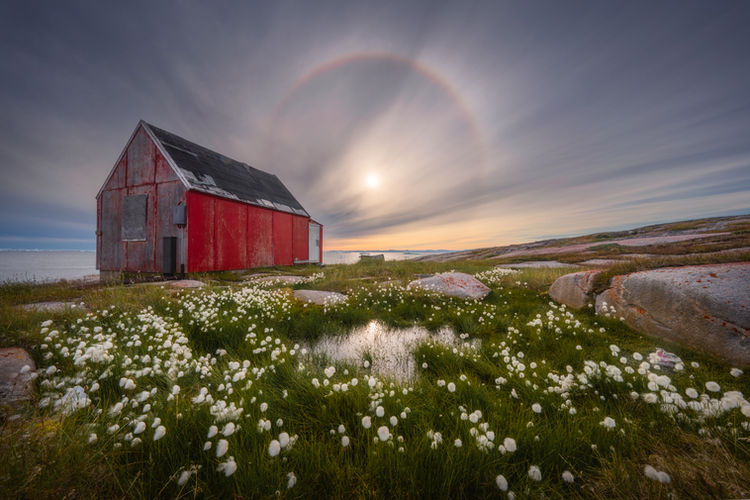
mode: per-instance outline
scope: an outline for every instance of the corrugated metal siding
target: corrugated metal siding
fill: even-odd
[[[293,239],[292,244],[293,260],[298,261],[306,261],[309,257],[309,218],[294,216],[293,221]]]
[[[273,238],[274,260],[274,265],[293,265],[293,250],[292,246],[293,238],[293,215],[277,211],[273,211]]]
[[[246,205],[228,200],[217,200],[215,205],[216,249],[216,257],[215,268],[221,270],[243,269],[248,267],[246,263],[246,246],[247,218]]]
[[[247,205],[247,262],[248,268],[272,266],[274,264],[273,243],[273,211],[255,206]]]
[[[186,196],[187,202],[188,242],[188,272],[200,272],[214,270],[214,240],[214,207],[216,198],[195,192],[189,191]]]
[[[100,233],[97,244],[97,260],[100,270],[138,272],[162,272],[162,238],[166,236],[180,236],[180,229],[172,224],[172,210],[175,205],[184,199],[185,188],[144,130],[140,128],[134,135],[132,140],[126,147],[124,154],[105,186],[97,202],[101,206],[98,216],[98,225]],[[121,225],[123,197],[144,193],[147,197],[146,218],[146,241],[121,241]]]

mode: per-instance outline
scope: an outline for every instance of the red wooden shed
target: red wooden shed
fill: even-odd
[[[227,157],[144,122],[140,121],[97,196],[97,266],[104,279],[126,273],[158,273],[195,272],[245,269],[267,266],[322,262],[322,225],[314,221],[277,177]]]

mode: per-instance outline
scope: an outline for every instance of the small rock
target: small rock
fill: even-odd
[[[344,301],[348,298],[346,295],[340,293],[328,291],[310,290],[301,289],[293,292],[296,299],[320,305],[333,304]]]
[[[489,288],[472,276],[468,274],[457,272],[451,272],[434,275],[433,276],[412,281],[408,286],[410,288],[421,288],[427,290],[435,291],[447,295],[462,298],[482,299],[490,292]]]
[[[622,262],[622,261],[615,259],[591,259],[578,263],[583,266],[600,267],[605,267]]]
[[[197,280],[183,279],[185,280],[168,281],[168,285],[174,288],[202,288],[206,284],[202,282]]]
[[[9,404],[32,398],[33,390],[33,379],[35,371],[35,365],[33,360],[28,353],[23,349],[18,347],[0,348],[0,404]],[[28,365],[30,368],[23,368]]]
[[[572,308],[577,309],[583,308],[589,303],[591,299],[590,295],[592,291],[594,279],[601,271],[584,271],[565,275],[557,279],[551,286],[549,290],[550,297],[557,302]]]

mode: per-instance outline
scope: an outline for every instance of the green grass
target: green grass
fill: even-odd
[[[393,497],[466,498],[503,496],[494,479],[502,473],[517,497],[655,498],[682,497],[737,497],[750,495],[750,423],[738,408],[706,418],[687,407],[672,415],[639,395],[652,392],[636,358],[662,347],[680,355],[685,370],[665,373],[675,391],[683,396],[690,386],[703,393],[706,381],[719,382],[722,391],[749,391],[748,376],[731,377],[728,367],[700,354],[639,335],[617,321],[597,317],[589,310],[574,313],[550,303],[547,288],[570,269],[528,269],[491,279],[491,292],[482,302],[467,301],[405,288],[415,276],[454,269],[474,273],[489,269],[485,261],[464,262],[372,262],[324,268],[324,276],[303,286],[348,293],[347,303],[323,307],[296,303],[289,287],[277,285],[253,288],[231,276],[205,275],[212,285],[200,290],[175,291],[152,285],[77,288],[18,286],[15,290],[32,300],[76,297],[84,302],[89,310],[42,315],[17,309],[20,300],[11,289],[0,288],[0,341],[28,347],[40,367],[35,404],[6,410],[0,428],[0,445],[4,460],[0,483],[4,496],[28,498],[75,497],[179,498],[186,497]],[[343,334],[374,319],[395,328],[417,324],[433,331],[448,325],[464,338],[456,348],[429,341],[415,348],[416,378],[405,383],[378,376],[363,361],[374,361],[369,352],[349,364],[303,355],[301,349],[323,336]],[[53,408],[72,386],[80,385],[90,399],[90,404],[67,415]],[[108,341],[105,357],[73,362],[74,353]],[[272,458],[268,445],[284,431],[297,440]],[[667,472],[673,481],[664,485],[643,476],[646,463]],[[207,437],[212,424],[220,430],[230,421],[239,427],[232,435]],[[219,400],[243,410],[227,419],[220,417]],[[228,477],[217,469],[232,456],[238,469]],[[518,449],[503,454],[498,448],[506,438],[514,438]],[[381,425],[392,435],[386,442],[374,441]],[[541,468],[542,481],[529,479],[530,465]],[[294,267],[294,274],[311,275],[320,268]],[[216,457],[220,438],[228,442],[227,454]],[[600,424],[606,416],[616,420],[612,431]],[[152,439],[159,424],[167,429],[161,440]],[[144,418],[145,432],[134,435],[138,418]],[[576,478],[571,485],[560,478],[566,469]],[[194,470],[185,484],[176,483],[184,471]],[[257,429],[261,421],[270,421],[270,431]],[[372,419],[370,428],[363,427],[363,416]],[[287,490],[290,472],[297,483]],[[214,401],[200,401],[201,390]],[[492,449],[484,444],[492,432]],[[136,387],[120,384],[128,378]]]

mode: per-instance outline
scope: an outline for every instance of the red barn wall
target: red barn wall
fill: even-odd
[[[190,190],[187,195],[188,237],[188,271],[193,272],[244,269],[277,265],[292,265],[295,259],[306,260],[307,244],[307,217],[298,216]]]
[[[97,266],[102,271],[162,272],[162,238],[168,236],[180,237],[180,229],[172,223],[172,211],[174,206],[184,199],[184,187],[143,128],[139,126],[97,200]],[[121,237],[122,206],[124,197],[137,194],[146,194],[146,236],[144,241],[123,241]]]

